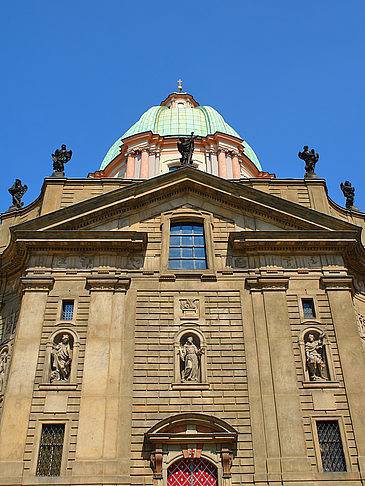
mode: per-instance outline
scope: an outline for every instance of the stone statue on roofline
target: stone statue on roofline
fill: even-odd
[[[11,188],[8,189],[8,190],[12,197],[12,201],[13,205],[9,207],[9,211],[20,209],[21,209],[24,204],[21,200],[28,188],[27,185],[22,185],[21,180],[17,178]]]
[[[65,176],[64,171],[64,164],[68,162],[71,159],[72,155],[72,150],[67,151],[66,149],[66,145],[62,143],[61,149],[57,149],[53,155],[52,153],[53,164],[53,168],[54,172],[51,177],[63,177]]]
[[[194,139],[199,139],[202,137],[194,136],[194,132],[191,132],[191,133],[190,137],[180,137],[177,145],[179,151],[181,155],[180,161],[182,167],[192,165],[192,158],[194,150]]]
[[[310,150],[309,150],[308,146],[304,146],[303,148],[303,152],[299,152],[298,155],[299,158],[305,161],[305,178],[317,178],[317,176],[314,171],[315,170],[315,166],[318,161],[319,157],[319,156],[318,152],[317,154],[314,149]]]
[[[356,209],[354,210],[358,210],[359,209],[354,206],[354,197],[355,189],[348,180],[344,182],[346,183],[342,183],[341,182],[340,187],[346,199],[346,209],[351,210]]]

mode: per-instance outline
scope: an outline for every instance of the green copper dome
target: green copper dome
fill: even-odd
[[[242,139],[238,133],[226,123],[222,116],[214,109],[209,106],[199,106],[192,108],[171,108],[164,106],[153,106],[143,114],[137,122],[114,143],[107,153],[101,165],[100,170],[104,169],[120,152],[120,148],[123,139],[136,134],[150,131],[155,134],[163,136],[189,136],[193,131],[195,135],[202,136],[212,135],[218,132],[224,133]],[[261,171],[261,166],[252,148],[244,141],[244,152],[247,156],[255,165]]]

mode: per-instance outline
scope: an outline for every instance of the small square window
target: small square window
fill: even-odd
[[[72,300],[63,300],[62,303],[62,312],[61,319],[64,320],[71,320],[73,319],[74,307],[74,301]]]
[[[317,429],[322,463],[323,471],[330,472],[342,472],[346,471],[346,464],[340,433],[339,425],[337,420],[330,420],[326,421],[317,421]]]
[[[42,428],[39,452],[36,474],[38,476],[59,476],[61,467],[63,445],[65,426],[64,424],[43,424]]]
[[[314,303],[313,299],[309,298],[310,299],[302,299],[303,316],[307,319],[314,318],[316,317]]]

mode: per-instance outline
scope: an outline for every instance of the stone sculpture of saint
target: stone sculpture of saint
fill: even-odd
[[[303,151],[298,153],[298,157],[304,161],[305,163],[305,178],[312,178],[317,176],[314,174],[315,166],[319,159],[319,157],[318,153],[316,153],[314,149],[310,150],[308,146],[304,146]]]
[[[183,346],[179,348],[180,357],[183,362],[184,366],[182,373],[182,382],[200,382],[200,357],[203,352],[202,350],[197,348],[193,341],[193,337],[189,336]]]
[[[4,393],[5,377],[8,359],[8,351],[5,347],[1,352],[0,357],[0,394]]]
[[[354,208],[354,201],[355,189],[348,180],[344,182],[346,183],[342,183],[341,182],[340,187],[346,199],[346,209],[350,209],[350,210]]]
[[[181,162],[181,166],[192,165],[193,161],[192,160],[194,149],[194,139],[199,139],[202,137],[194,136],[194,132],[191,132],[191,133],[190,137],[183,137],[179,138],[179,141],[177,145],[179,151],[181,155],[180,162]]]
[[[305,349],[307,364],[308,369],[311,381],[323,381],[328,380],[328,376],[327,367],[324,358],[324,345],[325,334],[323,333],[316,339],[313,333],[308,335],[307,340],[305,344]]]
[[[54,344],[51,353],[51,369],[50,380],[51,382],[58,381],[67,381],[69,377],[71,369],[72,356],[72,352],[70,344],[70,339],[68,334],[64,334],[58,344]]]
[[[67,151],[66,146],[65,144],[62,144],[61,149],[57,149],[54,154],[52,154],[53,165],[53,169],[54,171],[53,176],[64,176],[64,164],[65,164],[70,161],[70,160],[72,156],[72,150]]]

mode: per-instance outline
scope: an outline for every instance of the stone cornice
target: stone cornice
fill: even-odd
[[[22,277],[21,279],[22,291],[24,292],[28,291],[37,292],[49,292],[53,287],[54,282],[54,278],[50,277]]]
[[[89,231],[81,230],[77,231],[63,230],[47,230],[43,231],[21,230],[14,230],[12,235],[13,237],[11,243],[2,256],[2,272],[11,274],[17,271],[24,265],[30,250],[36,251],[59,252],[72,252],[76,251],[83,252],[91,252],[96,251],[113,252],[127,251],[131,252],[144,250],[147,242],[147,232],[125,231]]]
[[[320,281],[323,287],[327,290],[348,290],[353,291],[353,277],[351,276],[342,275],[340,276],[325,276],[321,277]]]
[[[130,285],[130,278],[106,277],[88,277],[86,280],[86,287],[91,291],[113,291],[126,292]]]
[[[306,251],[315,252],[332,251],[343,251],[348,248],[353,249],[356,245],[358,241],[358,233],[356,230],[352,231],[340,231],[318,230],[314,231],[308,230],[298,230],[294,229],[289,231],[276,230],[274,231],[250,231],[232,232],[229,236],[229,242],[233,248],[245,250],[245,253],[254,252],[274,252],[293,251],[297,250],[301,252]]]
[[[273,276],[271,277],[267,276],[264,277],[247,277],[245,281],[246,287],[251,291],[260,291],[267,290],[274,291],[287,291],[289,279],[285,277]]]

